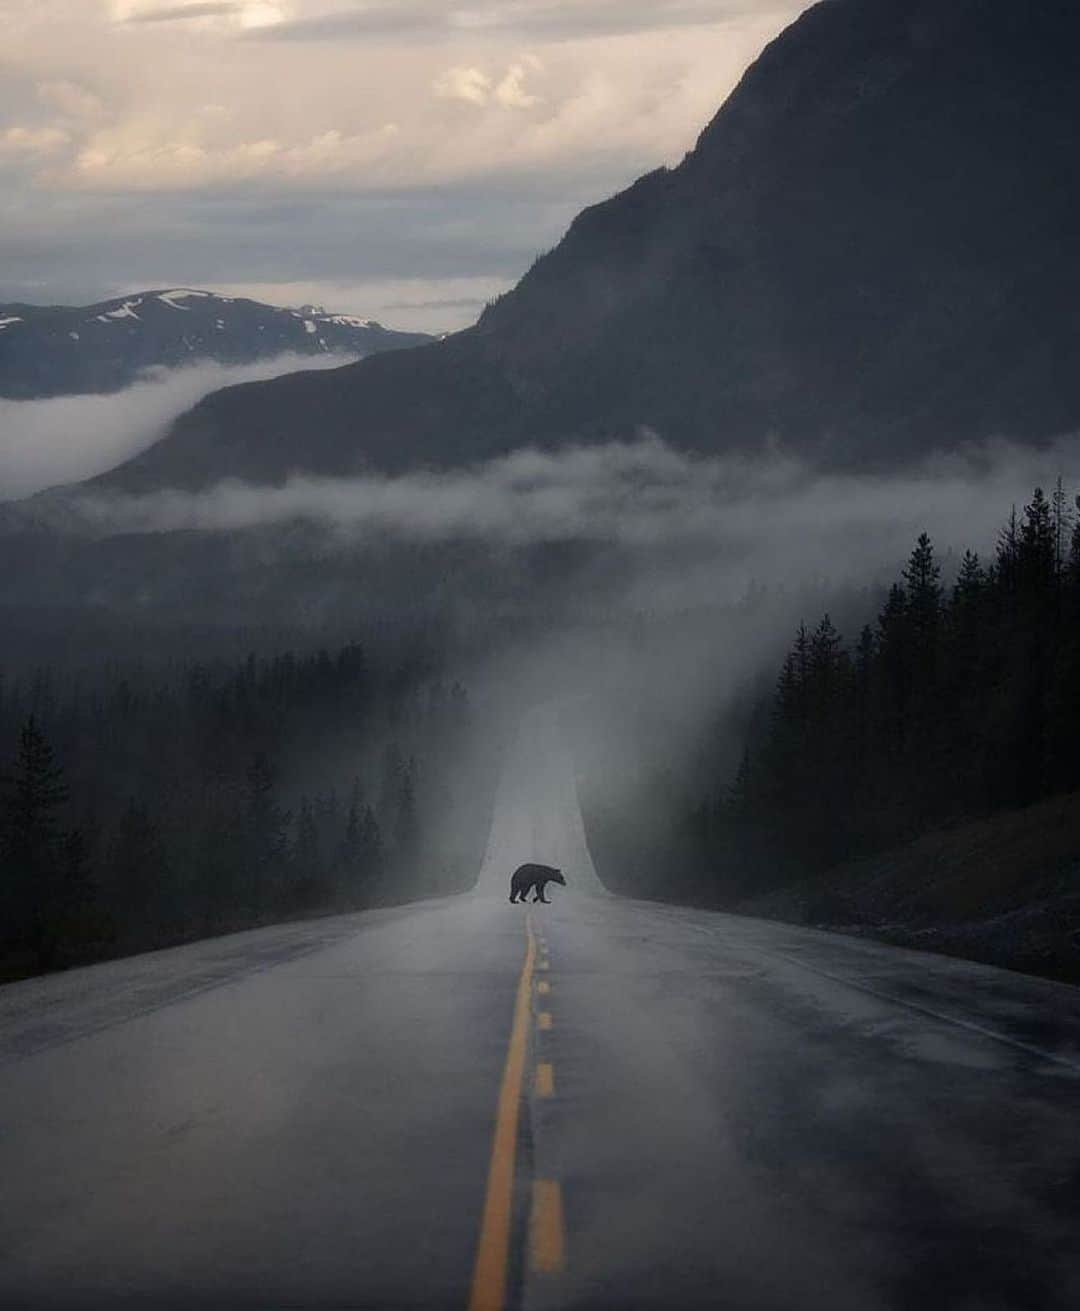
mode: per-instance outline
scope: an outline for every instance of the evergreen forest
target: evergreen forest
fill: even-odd
[[[299,916],[359,908],[460,889],[474,876],[489,817],[491,776],[471,755],[475,715],[464,687],[443,680],[433,659],[374,660],[356,643],[331,651],[249,657],[240,662],[183,662],[169,669],[115,666],[89,674],[47,669],[8,675],[0,684],[0,977],[9,978]]]

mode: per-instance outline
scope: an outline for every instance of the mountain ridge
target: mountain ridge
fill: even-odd
[[[1056,2],[1030,8],[995,0],[822,0],[767,46],[679,165],[647,174],[622,192],[581,212],[558,245],[465,331],[405,355],[381,355],[325,376],[284,378],[217,393],[180,418],[163,441],[97,481],[112,490],[197,489],[227,476],[274,485],[298,471],[328,475],[470,464],[522,446],[605,440],[647,427],[678,447],[711,452],[782,446],[817,464],[875,468],[995,436],[1036,443],[1080,427],[1080,241],[1072,218],[1080,203],[1075,147],[1080,107],[1072,54],[1080,43],[1080,13]]]
[[[149,369],[181,367],[204,359],[232,365],[247,364],[286,353],[316,357],[327,353],[362,357],[382,351],[405,348],[434,340],[429,334],[397,332],[356,316],[328,313],[319,306],[279,307],[242,297],[232,297],[192,288],[160,288],[131,293],[85,306],[41,306],[18,302],[0,304],[0,397],[19,400],[116,391],[132,384]]]

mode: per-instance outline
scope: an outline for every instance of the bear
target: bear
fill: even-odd
[[[549,904],[549,899],[544,896],[545,887],[550,881],[565,886],[565,880],[561,870],[541,864],[527,863],[517,868],[511,876],[509,901],[513,903],[518,901],[525,902],[529,891],[535,889],[534,902]]]

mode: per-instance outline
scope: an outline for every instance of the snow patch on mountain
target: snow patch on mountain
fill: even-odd
[[[378,328],[382,326],[376,321],[368,319],[361,319],[355,316],[338,314],[336,315],[322,315],[326,322],[335,325],[362,328]]]
[[[191,307],[176,303],[186,299],[197,299],[210,298],[211,294],[206,292],[188,289],[174,289],[157,294],[157,299],[166,304],[171,308],[179,311],[190,312]],[[219,297],[218,299],[229,304],[230,298]]]
[[[129,301],[125,301],[118,309],[107,311],[104,315],[98,316],[99,320],[106,321],[128,318],[139,321],[139,316],[135,311],[142,303],[142,297]]]

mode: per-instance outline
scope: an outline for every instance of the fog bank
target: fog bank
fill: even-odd
[[[210,392],[235,384],[263,380],[302,369],[328,369],[352,362],[352,356],[306,356],[289,353],[251,364],[230,366],[204,360],[180,369],[150,369],[141,381],[118,393],[67,396],[27,401],[0,399],[0,501],[30,495],[48,487],[81,480],[103,472],[149,446],[161,436],[171,421]]]
[[[1011,504],[1025,501],[1036,483],[1048,487],[1060,473],[1068,487],[1080,477],[1080,439],[1068,438],[1040,451],[996,441],[923,461],[899,473],[819,473],[787,454],[707,457],[676,451],[651,435],[634,442],[562,448],[556,451],[522,450],[466,470],[336,479],[296,476],[279,488],[226,481],[200,493],[165,491],[140,496],[82,496],[71,506],[90,532],[237,531],[303,521],[321,526],[342,548],[397,539],[404,543],[477,542],[511,550],[587,542],[630,554],[635,562],[629,592],[641,587],[643,601],[666,562],[678,564],[667,584],[669,601],[692,604],[696,591],[737,599],[750,583],[785,586],[826,578],[834,582],[865,581],[880,569],[895,570],[919,532],[930,531],[942,552],[967,547],[990,548]]]

